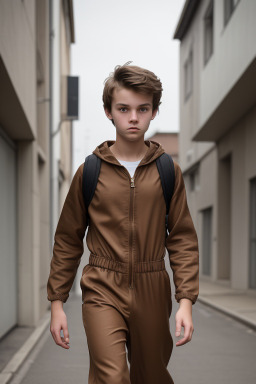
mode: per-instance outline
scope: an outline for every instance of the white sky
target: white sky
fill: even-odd
[[[74,171],[95,148],[105,140],[115,140],[115,128],[105,115],[103,107],[102,96],[104,81],[114,69],[115,65],[122,65],[128,61],[132,61],[131,65],[137,65],[153,71],[161,80],[163,88],[162,104],[160,105],[159,112],[151,123],[145,136],[145,140],[158,131],[166,131],[171,132],[179,130],[179,40],[173,40],[173,35],[185,2],[185,0],[130,0],[126,2],[118,0],[73,0],[74,7],[75,41],[71,49],[71,67],[73,76],[79,76],[79,120],[73,122],[74,136],[74,158],[73,167]]]

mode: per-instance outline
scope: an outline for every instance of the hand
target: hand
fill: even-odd
[[[51,319],[50,330],[53,338],[56,344],[66,349],[70,349],[69,342],[69,335],[66,315],[63,309],[63,302],[59,300],[55,300],[57,301],[52,301],[51,308]],[[63,331],[64,337],[61,337],[60,334],[61,328]]]
[[[178,311],[177,312],[175,317],[176,321],[176,331],[175,335],[176,337],[180,336],[181,332],[181,327],[184,327],[184,337],[177,342],[176,341],[176,346],[180,346],[185,344],[190,341],[191,341],[194,330],[192,318],[192,304],[191,300],[183,298],[179,301],[180,306]]]

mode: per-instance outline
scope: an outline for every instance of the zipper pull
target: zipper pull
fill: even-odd
[[[131,187],[135,188],[133,187],[135,187],[134,181],[134,177],[132,177],[131,180]]]

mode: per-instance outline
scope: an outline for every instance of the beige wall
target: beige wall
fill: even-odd
[[[34,80],[36,75],[35,35],[35,0],[20,1],[10,0],[8,1],[1,1],[0,24],[0,51],[4,66],[7,70],[10,83],[15,91],[8,90],[8,95],[11,93],[7,101],[1,100],[4,104],[4,108],[0,108],[0,117],[10,136],[15,139],[33,139],[36,135],[36,85]],[[15,125],[15,119],[13,107],[18,110],[19,116],[21,116],[20,126]],[[10,100],[13,100],[13,104],[12,109]]]
[[[220,160],[226,155],[231,153],[232,157],[231,176],[231,213],[232,217],[231,224],[231,252],[232,258],[230,276],[234,288],[244,289],[248,287],[249,251],[249,179],[256,176],[256,154],[255,150],[256,136],[256,105],[252,110],[237,123],[232,130],[222,138],[218,148],[218,159]],[[220,233],[225,233],[225,226],[222,229],[221,222],[218,222]]]
[[[252,0],[248,0],[244,1],[240,0],[226,27],[223,26],[223,2],[214,0],[214,16],[215,20],[214,31],[214,53],[205,67],[203,69],[201,60],[200,67],[201,76],[200,83],[200,118],[198,127],[202,126],[226,95],[231,89],[255,57],[256,53],[256,45],[255,43],[256,29],[255,17],[256,13],[256,1]],[[198,16],[202,18],[204,11],[203,6]],[[208,2],[204,0],[203,4]]]
[[[256,48],[253,38],[256,34],[254,16],[256,12],[256,2],[251,0],[239,2],[227,25],[223,28],[223,2],[214,0],[214,43],[213,54],[204,68],[203,61],[203,17],[210,1],[201,1],[181,42],[180,53],[180,161],[184,174],[189,206],[199,237],[201,279],[212,280],[239,289],[249,290],[249,195],[250,179],[256,176],[256,154],[255,150],[256,136],[256,108],[254,87],[249,86],[255,82],[255,69],[252,65],[252,60],[255,64]],[[210,277],[202,274],[203,244],[202,210],[209,207],[213,208],[211,243],[212,256]],[[184,102],[184,64],[188,56],[190,47],[193,49],[193,90],[190,97]],[[190,173],[196,165],[198,169],[198,182],[194,191],[190,191]],[[204,133],[205,141],[197,141],[196,136],[204,123],[207,127],[208,120],[212,122]],[[214,136],[213,131],[217,132],[215,141],[210,141]]]
[[[148,138],[161,144],[163,147],[166,153],[170,154],[175,161],[179,163],[179,133],[177,132],[173,132],[165,133],[161,132],[157,132],[152,136]]]
[[[67,77],[70,73],[70,46],[71,42],[70,37],[70,32],[66,25],[67,21],[64,8],[61,7],[60,23],[61,35],[61,58],[60,62],[61,80],[61,117],[65,118],[67,107]],[[61,171],[63,172],[64,178],[61,186],[60,193],[60,205],[62,206],[64,202],[66,196],[70,185],[72,172],[72,152],[71,148],[72,140],[72,123],[67,121],[62,123],[61,134],[61,142],[60,155],[61,159],[60,164]]]
[[[16,166],[17,186],[17,259],[16,263],[18,284],[17,297],[17,325],[28,326],[35,326],[50,304],[47,298],[46,287],[52,253],[50,235],[50,108],[50,89],[50,0],[26,0],[22,1],[10,0],[0,2],[0,79],[1,83],[0,94],[0,125],[3,133],[17,144],[17,162]],[[71,179],[71,131],[69,122],[62,129],[59,139],[61,143],[61,162],[65,176],[65,189],[61,198],[62,204]],[[61,67],[59,71],[60,76],[70,74],[70,47],[71,41],[67,39],[66,29],[68,25],[64,23],[63,1],[59,0],[61,14],[59,14],[61,43],[57,51],[60,56]],[[4,218],[0,217],[1,225],[4,226]],[[62,94],[63,90],[59,88],[59,93]]]
[[[180,144],[180,165],[184,171],[187,169],[208,151],[212,148],[214,144],[206,142],[207,143],[200,143],[192,141],[192,138],[197,130],[200,123],[200,103],[201,99],[200,86],[201,69],[203,60],[202,47],[203,43],[202,38],[202,27],[201,16],[205,11],[208,5],[208,1],[201,2],[201,3],[193,21],[190,26],[189,33],[187,33],[182,41],[180,48]],[[193,52],[193,64],[192,95],[185,101],[184,88],[184,66],[189,54],[191,47]]]

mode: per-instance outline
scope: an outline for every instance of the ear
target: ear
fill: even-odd
[[[152,119],[151,117],[152,121],[155,117],[157,113],[158,109],[155,109],[152,113]]]
[[[111,120],[113,119],[112,116],[111,112],[108,112],[110,111],[106,108],[104,109],[105,111],[105,113],[107,117]]]

